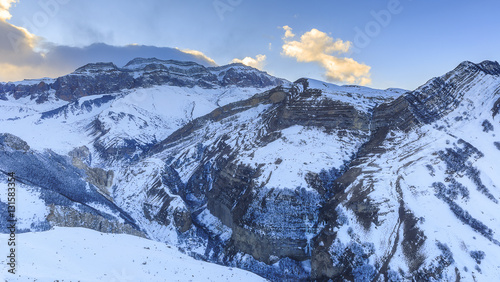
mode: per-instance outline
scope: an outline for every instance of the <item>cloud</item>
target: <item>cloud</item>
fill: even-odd
[[[292,28],[287,25],[286,25],[282,27],[285,31],[285,35],[284,35],[283,39],[291,38],[295,37],[295,34],[293,34],[292,29]]]
[[[124,46],[113,46],[102,43],[97,43],[83,47],[75,47],[56,45],[45,42],[41,42],[36,46],[43,51],[37,52],[23,44],[22,48],[28,50],[21,55],[16,60],[8,59],[0,51],[0,81],[15,81],[22,80],[26,78],[57,77],[67,74],[88,63],[99,62],[111,62],[120,67],[136,57],[151,58],[155,58],[167,60],[192,61],[205,66],[212,66],[216,65],[212,59],[200,55],[193,51],[192,54],[173,48],[149,46],[133,44]]]
[[[11,14],[10,14],[9,10],[12,4],[16,2],[16,0],[0,0],[0,20],[3,21],[7,20],[11,18]]]
[[[137,45],[117,46],[113,46],[102,43],[97,43],[83,47],[75,47],[56,45],[45,42],[41,42],[36,46],[43,51],[36,52],[27,45],[21,45],[21,49],[27,52],[21,52],[15,60],[7,56],[4,52],[0,52],[0,81],[18,81],[27,78],[56,77],[64,75],[72,72],[76,69],[88,63],[101,62],[111,62],[120,67],[136,57],[153,58],[168,60],[192,61],[205,66],[214,66],[215,62],[209,58],[198,55],[190,54],[174,48]]]
[[[114,46],[98,43],[83,47],[71,47],[52,44],[30,33],[26,29],[18,27],[6,22],[9,7],[13,1],[0,0],[0,13],[2,17],[0,21],[0,81],[18,81],[27,78],[56,77],[67,74],[88,63],[97,62],[112,62],[119,66],[123,66],[129,61],[137,57],[180,60],[185,61],[192,61],[207,66],[215,66],[215,62],[201,52],[193,50],[180,50],[173,48],[138,45]]]
[[[40,39],[23,28],[15,26],[6,21],[12,17],[9,10],[16,1],[10,0],[0,0],[0,81],[9,78],[13,78],[19,73],[24,74],[30,71],[30,65],[39,65],[43,60],[43,53],[35,52],[34,49]]]
[[[203,53],[200,51],[188,49],[183,49],[175,48],[177,49],[184,53],[192,55],[200,59],[204,60],[209,63],[213,66],[217,66],[216,62],[211,58],[207,56]]]
[[[241,60],[236,58],[232,60],[232,63],[241,63],[245,65],[249,66],[262,70],[266,62],[266,55],[258,54],[255,58],[249,57],[245,57],[245,58]]]
[[[0,63],[0,81],[19,81],[26,78],[56,77],[62,75],[60,69],[52,68],[46,65],[42,66],[21,66],[10,64]]]
[[[101,43],[97,43],[84,47],[73,47],[58,45],[50,43],[20,27],[10,24],[7,20],[11,18],[10,9],[15,0],[0,0],[0,81],[17,81],[27,78],[56,77],[67,74],[88,63],[99,62],[112,62],[119,66],[123,66],[129,61],[137,57],[180,60],[181,61],[192,61],[205,66],[216,66],[215,61],[206,56],[202,52],[193,50],[181,50],[174,48],[147,46],[141,45],[113,46]]]
[[[23,64],[41,59],[32,51],[38,39],[37,37],[27,31],[26,29],[15,26],[6,21],[12,17],[9,11],[12,4],[16,0],[0,0],[0,62],[19,62]]]
[[[301,36],[299,41],[293,41],[288,39],[294,36],[290,27],[284,25],[285,34],[282,54],[289,57],[295,58],[299,62],[316,62],[326,70],[325,77],[330,81],[347,82],[345,83],[365,85],[371,83],[370,74],[370,67],[364,64],[358,63],[353,58],[341,57],[350,50],[352,43],[348,41],[343,42],[340,38],[335,40],[327,35],[327,34],[316,29],[312,29]]]

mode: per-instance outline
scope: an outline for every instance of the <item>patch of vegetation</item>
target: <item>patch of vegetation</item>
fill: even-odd
[[[444,277],[443,276],[443,271],[452,264],[454,263],[453,255],[451,251],[447,245],[442,243],[438,241],[436,244],[438,248],[442,253],[433,260],[430,265],[426,267],[419,270],[413,277],[413,281],[442,281]]]
[[[481,264],[481,262],[485,257],[485,253],[483,251],[477,250],[479,251],[472,251],[469,253],[471,257],[475,260],[477,264]]]
[[[493,143],[495,147],[499,150],[500,150],[500,142],[495,142]]]
[[[429,164],[427,164],[426,167],[429,171],[429,173],[431,176],[435,176],[435,170],[433,166]]]
[[[494,127],[489,121],[485,119],[482,124],[483,128],[483,132],[486,132],[487,133],[491,131],[494,131]]]
[[[457,144],[462,145],[462,147],[455,146],[455,148],[448,148],[444,151],[440,151],[439,154],[440,158],[446,163],[447,167],[448,173],[464,173],[476,186],[477,190],[484,194],[487,198],[496,203],[499,201],[491,194],[489,190],[482,182],[480,176],[480,172],[477,168],[473,167],[471,161],[468,160],[471,158],[478,159],[484,157],[483,153],[469,143],[461,139],[457,140]]]

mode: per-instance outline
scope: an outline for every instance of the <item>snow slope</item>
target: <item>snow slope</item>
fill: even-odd
[[[220,106],[242,99],[246,99],[267,89],[253,88],[240,88],[232,86],[210,89],[204,89],[199,87],[187,88],[163,85],[146,88],[141,88],[102,95],[96,95],[83,97],[74,102],[66,102],[54,97],[45,103],[38,105],[28,98],[24,98],[16,100],[11,98],[7,101],[0,100],[0,121],[2,125],[1,132],[8,132],[17,136],[29,143],[32,148],[40,151],[50,149],[61,154],[66,154],[74,148],[82,146],[92,147],[94,136],[89,136],[89,126],[96,118],[102,123],[107,133],[102,139],[102,143],[107,147],[120,145],[123,140],[135,140],[141,144],[153,143],[164,139],[174,131],[193,119],[206,114]],[[25,130],[36,126],[37,130]]]
[[[337,265],[348,248],[354,244],[362,245],[365,249],[359,254],[369,258],[364,265],[358,265],[360,271],[363,266],[366,277],[373,278],[376,273],[371,265],[386,265],[386,270],[379,270],[378,277],[400,279],[413,279],[423,281],[500,281],[500,245],[498,207],[500,196],[498,166],[500,155],[500,146],[496,146],[499,134],[499,117],[493,112],[500,99],[500,76],[483,70],[477,71],[478,66],[471,63],[462,63],[457,69],[441,77],[430,80],[427,84],[408,94],[408,100],[415,101],[414,113],[422,120],[422,125],[405,132],[395,129],[389,130],[383,141],[359,162],[349,168],[358,175],[344,190],[345,198],[336,205],[343,219],[342,224],[334,224],[335,238],[328,251]],[[411,274],[400,276],[397,271]],[[320,239],[319,246],[328,240]],[[329,209],[335,208],[332,201]]]
[[[112,174],[87,169],[76,176],[83,178],[91,174],[106,184],[112,203],[132,218],[144,236],[156,241],[171,244],[198,258],[250,270],[272,280],[299,278],[338,279],[361,281],[401,281],[413,279],[425,281],[453,281],[460,278],[466,281],[499,281],[500,225],[497,214],[500,192],[497,160],[500,156],[500,66],[492,61],[475,64],[465,62],[448,74],[434,79],[413,92],[397,89],[379,90],[355,86],[339,86],[309,79],[278,87],[237,87],[233,84],[251,73],[243,66],[233,66],[234,74],[225,67],[212,68],[214,87],[156,84],[104,94],[85,96],[67,103],[51,95],[40,106],[31,98],[0,100],[2,130],[26,140],[32,148],[24,153],[7,144],[9,161],[0,160],[4,170],[10,167],[22,168],[35,157],[46,160],[61,172],[48,179],[45,186],[54,189],[51,179],[59,179],[74,170],[75,154],[67,154],[77,147],[86,146],[89,153],[79,161],[93,168],[109,170]],[[163,245],[149,241],[148,250],[127,236],[101,235],[108,240],[122,241],[133,250],[127,253],[101,246],[99,240],[74,253],[106,249],[96,275],[87,279],[106,279],[110,274],[101,264],[116,256],[116,272],[121,275],[123,266],[135,278],[173,275],[159,254],[149,255],[150,251]],[[22,215],[22,227],[28,226],[30,220],[41,221],[49,212],[42,201],[37,201],[38,189],[27,189],[20,197],[37,203],[36,210]],[[176,64],[175,68],[166,68],[183,81],[199,81],[189,65]],[[64,246],[79,248],[78,236],[58,229],[44,233],[18,235],[21,239],[55,233],[62,238],[77,236],[73,241],[66,241]],[[152,67],[163,73],[163,66],[138,64],[128,68],[140,77]],[[64,262],[48,260],[61,268],[81,269],[76,257]],[[85,194],[79,185],[79,191],[63,190],[65,192]],[[61,276],[77,279],[61,269]],[[136,255],[142,256],[140,261],[127,261]],[[40,153],[48,148],[59,154]],[[108,213],[104,206],[91,207]],[[91,77],[92,72],[80,73]],[[99,191],[88,185],[90,191]]]
[[[384,90],[354,85],[345,85],[341,86],[324,82],[322,81],[311,79],[307,79],[307,81],[309,88],[317,89],[321,90],[323,95],[330,99],[344,102],[355,106],[358,110],[367,111],[379,104],[389,102],[404,94],[407,90],[392,88]]]
[[[267,281],[262,278],[249,272],[234,268],[230,268],[196,260],[180,252],[174,247],[149,240],[129,235],[106,234],[83,228],[58,228],[49,231],[18,234],[16,238],[18,263],[16,275],[8,273],[4,255],[2,255],[0,277],[12,281],[104,281],[216,281]],[[7,242],[8,234],[0,234],[0,242]],[[7,254],[6,244],[2,244],[2,254]]]

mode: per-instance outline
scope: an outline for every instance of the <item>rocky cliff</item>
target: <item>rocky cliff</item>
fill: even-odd
[[[82,226],[112,232],[124,232],[174,244],[195,258],[250,270],[273,281],[293,280],[344,281],[461,281],[498,279],[499,226],[497,213],[500,181],[496,159],[500,156],[500,141],[497,136],[500,99],[500,64],[487,61],[477,64],[465,62],[449,73],[431,80],[414,91],[394,89],[378,90],[355,86],[339,86],[308,79],[289,83],[241,65],[208,68],[192,63],[137,59],[122,68],[109,64],[86,65],[68,76],[44,83],[50,88],[38,90],[33,83],[24,95],[4,86],[5,103],[0,105],[10,110],[2,121],[10,133],[2,135],[2,171],[26,171],[20,175],[33,195],[45,191],[66,197],[69,201],[38,196],[46,209],[42,225]],[[35,128],[49,128],[57,124],[66,135],[82,137],[78,139],[61,138],[67,146],[52,145],[57,152],[39,152],[31,134],[17,131],[12,127],[25,121],[35,121]],[[14,103],[27,100],[39,102],[20,106]],[[69,207],[73,201],[86,208]],[[38,99],[45,95],[56,95],[43,100]]]
[[[56,79],[30,80],[18,83],[0,83],[0,92],[3,96],[9,95],[17,99],[28,97],[38,103],[46,102],[51,93],[55,93],[55,97],[67,101],[74,101],[81,97],[118,92],[122,90],[133,89],[158,85],[168,85],[191,88],[196,86],[204,88],[214,88],[220,86],[254,87],[259,88],[281,85],[284,80],[273,77],[265,73],[241,64],[233,64],[220,67],[206,67],[193,62],[184,62],[172,60],[167,60],[136,58],[120,68],[111,63],[91,63],[79,68],[73,73]]]

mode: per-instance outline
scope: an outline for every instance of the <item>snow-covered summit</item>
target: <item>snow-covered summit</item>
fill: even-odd
[[[16,99],[27,97],[40,103],[47,101],[50,96],[67,101],[74,101],[80,97],[113,93],[131,89],[146,88],[163,85],[192,88],[196,86],[207,89],[213,89],[223,87],[263,88],[277,86],[286,83],[286,80],[274,77],[264,72],[251,67],[235,64],[218,67],[206,67],[197,63],[172,60],[161,60],[154,58],[135,58],[121,68],[112,63],[91,63],[79,68],[73,73],[51,80],[45,80],[17,83],[0,84],[0,99],[6,99],[10,96]]]
[[[24,184],[19,184],[20,209],[19,222],[24,231],[47,230],[54,226],[85,227],[101,231],[133,234],[177,246],[195,258],[246,269],[274,281],[292,280],[375,281],[499,281],[500,257],[498,206],[500,202],[500,184],[498,159],[500,155],[500,76],[496,62],[462,63],[454,70],[412,91],[397,89],[380,90],[357,86],[340,86],[311,79],[303,79],[290,83],[238,63],[219,67],[204,67],[194,63],[151,59],[136,59],[122,69],[108,64],[88,65],[81,74],[74,73],[46,83],[7,86],[0,96],[0,124],[4,132],[0,141],[0,171],[16,170]]]
[[[119,70],[117,66],[115,64],[111,63],[91,63],[76,69],[74,73],[81,74],[90,74],[94,73],[103,72],[117,71]]]
[[[419,120],[425,123],[430,123],[439,119],[452,111],[462,104],[468,99],[478,103],[484,103],[493,96],[500,94],[500,89],[485,91],[478,91],[471,93],[471,89],[478,89],[495,86],[500,75],[500,65],[496,62],[486,61],[476,64],[466,61],[460,64],[453,70],[441,76],[431,79],[426,83],[415,90],[406,94],[405,98],[410,104],[412,110]]]
[[[135,71],[137,72],[144,71],[165,70],[169,70],[175,72],[191,73],[207,71],[207,67],[194,62],[188,61],[167,60],[163,60],[155,58],[135,58],[127,63],[122,69],[125,70]]]
[[[384,90],[355,85],[342,85],[342,86],[308,78],[301,78],[295,82],[299,82],[305,87],[321,90],[322,95],[334,100],[342,101],[349,104],[354,105],[360,110],[367,111],[380,104],[389,102],[409,91],[401,89],[393,88]]]

